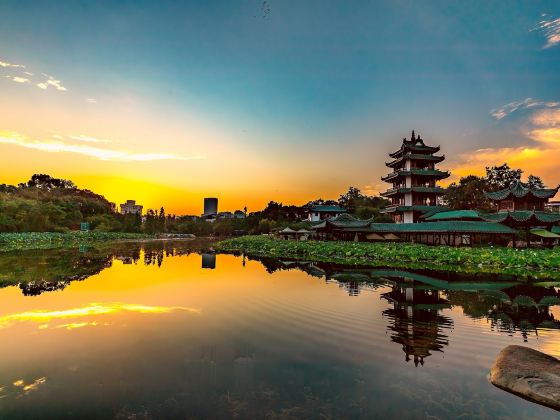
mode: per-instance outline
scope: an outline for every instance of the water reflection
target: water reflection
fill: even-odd
[[[202,261],[202,265],[200,266],[204,269],[215,269],[216,267],[216,254],[214,253],[202,253],[201,255]]]
[[[362,269],[342,268],[327,264],[279,260],[263,258],[259,260],[269,273],[284,270],[299,270],[328,282],[334,281],[347,291],[349,296],[357,296],[364,290],[374,290],[381,287],[392,289],[379,295],[392,305],[381,313],[389,321],[387,327],[392,341],[401,345],[407,362],[413,359],[415,366],[424,365],[425,359],[434,351],[443,352],[449,341],[448,331],[453,328],[453,321],[442,313],[446,309],[461,308],[464,314],[473,319],[486,320],[491,330],[512,335],[518,332],[526,343],[531,336],[537,338],[540,330],[560,330],[560,320],[555,318],[550,308],[560,304],[560,282],[540,280],[533,282],[510,276],[488,275],[475,275],[440,273],[427,270],[418,272],[387,269]]]
[[[0,287],[18,285],[25,296],[37,296],[44,292],[63,290],[72,282],[86,279],[112,266],[115,259],[127,265],[138,264],[141,258],[145,266],[155,265],[161,267],[164,257],[188,255],[210,246],[208,242],[201,241],[185,243],[180,241],[155,241],[140,243],[119,243],[104,247],[83,249],[79,252],[73,249],[65,249],[38,251],[9,252],[0,254]]]
[[[488,385],[486,374],[497,353],[507,344],[523,342],[553,354],[560,353],[557,307],[560,298],[558,282],[530,282],[512,277],[444,274],[425,270],[363,269],[304,262],[222,255],[178,244],[160,242],[122,245],[79,252],[70,250],[0,255],[0,280],[5,287],[0,289],[0,358],[0,418],[57,418],[61,411],[71,417],[128,418],[345,418],[494,417],[498,416],[548,418],[551,412],[509,395]]]
[[[390,321],[388,327],[392,341],[401,345],[407,363],[413,358],[415,366],[424,365],[424,358],[431,356],[431,351],[443,352],[443,348],[450,343],[445,331],[453,326],[453,321],[440,313],[442,309],[451,307],[448,300],[441,296],[445,295],[439,291],[416,287],[409,283],[405,285],[396,283],[390,292],[382,293],[382,297],[392,304],[392,307],[383,311],[383,315]]]
[[[144,314],[162,314],[177,311],[184,311],[192,313],[200,314],[200,309],[185,307],[168,307],[118,303],[96,303],[82,307],[63,310],[53,311],[38,310],[5,315],[0,317],[0,329],[11,326],[17,322],[31,322],[40,323],[40,329],[44,329],[49,327],[51,322],[63,319],[71,319],[113,314],[120,312],[134,312]],[[95,326],[99,324],[95,322],[82,322],[80,323],[61,324],[54,328],[61,328],[72,329],[90,325]]]

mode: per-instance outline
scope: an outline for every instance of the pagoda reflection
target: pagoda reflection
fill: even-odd
[[[406,362],[413,360],[415,366],[424,365],[425,359],[434,352],[443,352],[445,346],[449,346],[449,340],[445,331],[453,327],[453,321],[448,317],[441,314],[442,310],[451,306],[441,291],[427,288],[413,282],[402,281],[396,282],[391,291],[382,294],[381,297],[389,302],[392,306],[381,313],[389,320],[388,329],[392,341],[401,345],[404,353]]]

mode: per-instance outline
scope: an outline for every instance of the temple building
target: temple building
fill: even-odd
[[[438,180],[444,179],[450,176],[449,172],[436,169],[436,165],[445,159],[445,155],[435,155],[441,150],[439,146],[434,147],[425,145],[423,140],[412,131],[411,140],[403,139],[400,149],[389,155],[393,160],[385,164],[394,171],[380,179],[393,185],[392,187],[381,195],[389,199],[392,203],[382,211],[391,214],[396,223],[414,223],[419,221],[420,216],[426,213],[441,211],[447,208],[438,204],[438,198],[445,194],[445,189],[436,185]]]
[[[337,217],[342,214],[346,213],[346,210],[337,205],[314,205],[309,209],[308,220],[312,222],[315,222],[328,219]]]
[[[493,214],[485,215],[483,219],[500,223],[517,229],[526,230],[535,227],[542,227],[548,229],[560,222],[560,214],[545,211],[545,207],[550,198],[554,197],[560,187],[552,188],[534,188],[518,180],[508,188],[493,192],[485,192],[486,196],[497,204],[498,212]]]

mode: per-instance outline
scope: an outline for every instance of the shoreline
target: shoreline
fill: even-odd
[[[426,269],[448,272],[513,275],[528,279],[560,279],[560,249],[517,249],[493,247],[462,248],[404,243],[361,243],[336,241],[330,242],[310,241],[298,242],[262,236],[243,236],[245,237],[231,238],[218,242],[215,247],[217,251],[229,253],[243,253],[250,257],[286,258],[301,261],[319,262],[362,267],[390,267],[412,269]]]

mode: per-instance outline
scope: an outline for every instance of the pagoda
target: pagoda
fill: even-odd
[[[549,228],[560,223],[560,214],[551,212],[545,211],[545,206],[551,198],[555,196],[560,186],[553,188],[536,188],[517,180],[510,187],[497,191],[489,192],[485,192],[486,197],[496,203],[498,209],[497,213],[485,215],[484,219],[497,222],[502,223],[515,228],[528,228],[541,226]]]
[[[395,223],[414,223],[419,221],[420,216],[429,213],[434,213],[448,208],[438,205],[438,198],[446,193],[445,189],[437,186],[437,181],[449,177],[451,173],[436,169],[435,165],[443,161],[446,157],[435,155],[441,150],[439,146],[434,147],[425,145],[423,140],[412,131],[411,140],[403,139],[400,149],[389,155],[393,160],[385,164],[394,171],[380,179],[391,184],[392,188],[381,194],[390,200],[391,204],[382,211],[391,214]]]

